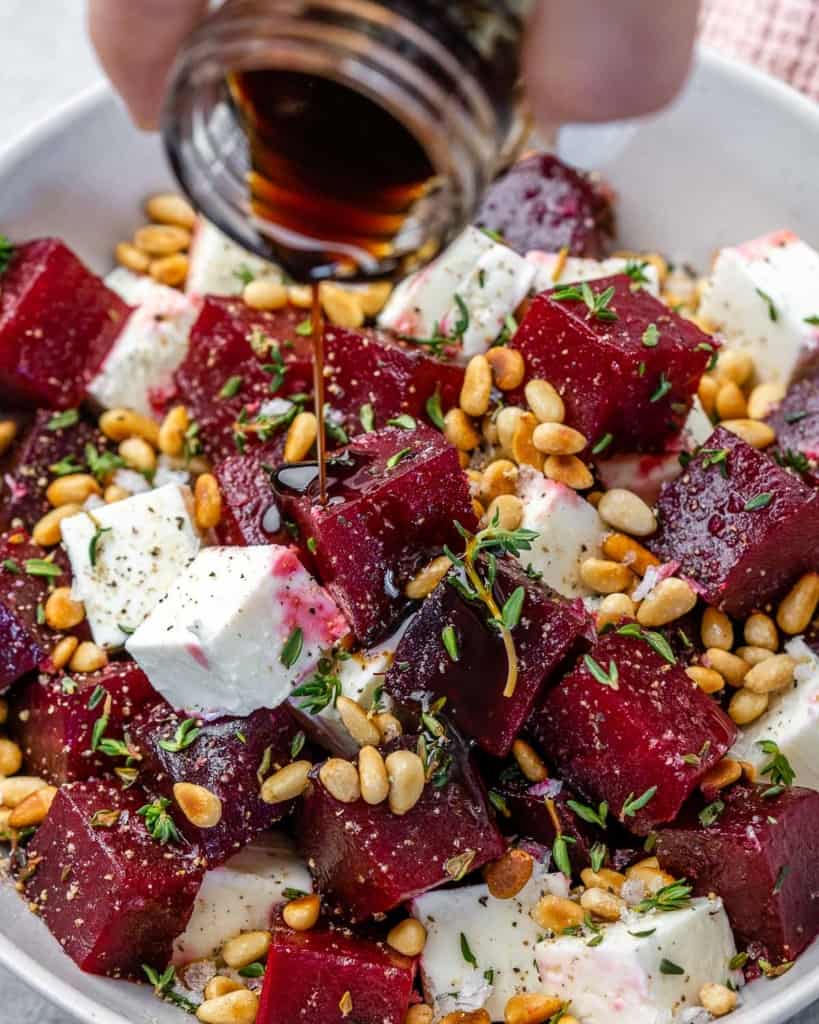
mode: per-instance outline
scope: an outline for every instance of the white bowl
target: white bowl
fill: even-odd
[[[705,267],[714,248],[787,226],[815,245],[819,243],[819,206],[814,199],[819,173],[819,107],[775,80],[711,53],[701,53],[689,85],[677,104],[659,117],[627,126],[564,131],[561,150],[587,164],[599,164],[619,194],[620,241],[623,246],[658,250]],[[11,236],[60,235],[98,272],[109,269],[114,242],[130,235],[139,218],[143,196],[172,184],[157,139],[134,132],[117,101],[103,86],[80,97],[28,133],[0,156],[0,229]],[[92,1024],[182,1024],[182,1011],[160,1004],[148,989],[82,974],[10,886],[0,886],[0,961],[68,1013]],[[779,1024],[819,996],[819,943],[814,945],[788,974],[774,981],[762,980],[744,989],[742,1008],[730,1019],[732,1024]]]

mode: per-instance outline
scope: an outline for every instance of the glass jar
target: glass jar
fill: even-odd
[[[167,151],[180,185],[204,214],[243,246],[282,265],[296,280],[399,278],[431,258],[469,224],[485,187],[514,157],[526,134],[519,87],[519,54],[525,20],[534,0],[462,0],[440,4],[431,0],[229,0],[197,28],[179,56],[171,77],[162,126]]]

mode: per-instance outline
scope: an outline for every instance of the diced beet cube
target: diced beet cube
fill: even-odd
[[[720,793],[719,805],[711,805],[700,821],[702,802],[689,805],[676,823],[659,831],[656,852],[663,869],[690,880],[699,896],[714,892],[721,896],[739,944],[761,947],[771,961],[792,960],[819,934],[819,791],[790,786],[778,795],[764,796],[770,787],[737,786]]]
[[[559,685],[549,690],[530,724],[531,733],[568,783],[589,799],[608,802],[612,814],[634,833],[645,834],[658,824],[673,820],[708,768],[719,761],[737,736],[737,728],[720,707],[690,680],[680,665],[669,663],[643,639],[614,633],[602,636],[595,647]],[[629,801],[640,801],[653,790],[644,806],[629,811]]]
[[[293,931],[278,921],[274,924],[257,1024],[350,1024],[403,1024],[409,1007],[415,972],[415,961],[399,954],[383,943],[360,937],[337,926],[322,924],[308,931]]]
[[[0,395],[5,398],[60,408],[76,406],[82,398],[87,384],[100,367],[130,311],[128,306],[97,277],[91,273],[60,240],[42,239],[16,246],[3,279],[0,295]]]
[[[535,297],[513,340],[512,347],[520,351],[526,362],[526,379],[547,379],[560,392],[566,407],[566,422],[583,433],[593,446],[608,434],[613,436],[607,451],[663,451],[669,440],[682,429],[701,376],[714,350],[713,340],[690,321],[678,316],[643,288],[633,292],[631,277],[617,275],[592,282],[592,294],[599,296],[612,286],[614,293],[605,310],[616,316],[616,320],[594,315],[583,300],[556,300],[557,289]]]
[[[100,780],[90,780],[61,787],[46,818],[27,848],[28,862],[38,864],[27,884],[27,898],[35,903],[44,920],[65,951],[85,971],[96,974],[142,977],[142,963],[162,967],[170,960],[173,938],[185,929],[204,872],[195,847],[161,843],[150,836],[143,817],[136,813],[149,799],[139,787],[126,788]]]
[[[296,820],[297,841],[319,889],[330,897],[330,902],[356,922],[393,909],[406,900],[451,881],[499,857],[506,848],[488,807],[485,791],[468,750],[458,737],[449,729],[446,752],[452,759],[444,778],[427,783],[417,804],[403,816],[394,815],[386,802],[372,806],[361,800],[343,805],[327,792],[316,773],[299,807]],[[384,749],[385,756],[394,749],[415,749],[416,737],[404,736]]]
[[[565,247],[572,256],[602,258],[608,248],[608,240],[613,233],[613,211],[609,200],[600,188],[585,174],[567,165],[551,154],[537,154],[520,161],[487,190],[475,221],[478,226],[499,233],[509,245],[523,255],[532,250],[556,252]]]
[[[233,455],[216,464],[213,471],[219,484],[222,500],[222,515],[216,530],[218,543],[229,546],[244,546],[289,543],[290,539],[284,530],[271,482],[271,469],[280,465],[283,460],[283,438],[244,453]]]
[[[594,627],[581,602],[569,603],[535,583],[511,560],[499,559],[494,590],[496,602],[500,609],[519,586],[524,588],[525,596],[519,624],[512,631],[518,662],[518,678],[513,696],[504,696],[509,663],[501,635],[487,624],[487,607],[478,601],[468,601],[445,579],[425,601],[403,635],[385,681],[385,689],[402,705],[446,698],[446,710],[460,730],[473,739],[488,753],[500,757],[506,756],[536,702],[544,683],[567,661]],[[442,634],[447,626],[454,627],[459,658],[454,662],[443,645]]]
[[[141,772],[145,785],[158,795],[173,799],[173,786],[179,782],[189,782],[205,787],[222,801],[222,818],[216,826],[205,829],[197,828],[176,808],[175,817],[180,828],[200,847],[209,867],[217,866],[290,811],[290,802],[270,805],[261,800],[260,789],[264,775],[291,762],[290,745],[298,730],[286,708],[261,709],[244,718],[226,717],[204,722],[197,719],[196,726],[200,731],[192,743],[183,740],[182,749],[174,749],[178,729],[186,719],[164,703],[138,716],[129,731],[133,742],[142,753]]]
[[[795,468],[803,466],[798,456],[804,456],[808,463],[807,470],[815,483],[819,464],[819,377],[813,375],[794,384],[767,420],[776,433],[778,454],[784,463]]]
[[[693,578],[703,599],[740,618],[776,598],[804,571],[819,569],[819,548],[813,541],[819,534],[819,498],[816,491],[723,427],[714,432],[680,478],[664,487],[659,500],[660,529],[648,546],[665,561],[678,560],[686,576]]]
[[[279,504],[285,517],[294,520],[300,528],[302,542],[308,544],[322,581],[346,615],[358,639],[366,643],[386,631],[404,602],[403,586],[431,556],[439,554],[444,543],[456,547],[460,540],[453,519],[470,529],[476,524],[467,484],[455,449],[438,433],[419,425],[414,431],[390,427],[354,439],[330,465],[327,506],[318,503],[317,470],[303,466],[283,467],[274,477]]]
[[[115,765],[123,763],[91,749],[93,726],[106,711],[105,697],[110,694],[111,702],[104,738],[122,740],[131,718],[146,705],[160,699],[139,667],[134,662],[112,662],[99,671],[75,676],[41,676],[26,683],[15,695],[12,714],[15,733],[31,770],[56,785],[89,778],[112,770]]]

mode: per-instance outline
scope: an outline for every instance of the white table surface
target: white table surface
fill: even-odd
[[[84,0],[0,0],[0,146],[74,94],[99,80],[102,76],[85,35]],[[52,1008],[15,978],[0,968],[0,1024],[70,1024],[60,1012]],[[793,1020],[792,1024],[819,1024],[819,1003]]]

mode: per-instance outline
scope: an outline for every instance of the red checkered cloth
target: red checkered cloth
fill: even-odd
[[[702,38],[705,43],[730,55],[745,60],[782,79],[814,99],[819,101],[819,0],[704,0],[701,21]]]

